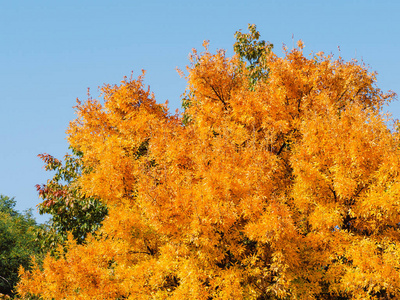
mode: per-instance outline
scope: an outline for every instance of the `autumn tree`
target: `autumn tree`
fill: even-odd
[[[381,107],[396,97],[394,93],[383,93],[376,85],[375,74],[354,60],[348,62],[321,52],[305,56],[301,42],[281,57],[263,47],[262,64],[255,64],[266,77],[252,81],[254,70],[244,58],[252,48],[228,58],[223,50],[211,54],[206,43],[203,53],[193,52],[185,77],[188,83],[186,96],[190,102],[185,111],[190,120],[169,113],[166,105],[158,103],[143,83],[143,74],[137,80],[125,78],[120,85],[105,85],[102,90],[102,100],[89,99],[76,105],[77,119],[69,125],[68,140],[72,147],[83,153],[82,161],[89,171],[79,177],[78,181],[84,195],[102,199],[110,211],[96,236],[88,236],[85,244],[80,245],[71,237],[57,259],[47,255],[42,268],[36,267],[31,271],[21,270],[20,294],[32,293],[46,299],[361,299],[399,298],[400,293],[400,236],[399,131],[389,128]],[[246,36],[238,35],[238,43],[246,44]],[[247,37],[258,39],[259,35],[255,30]]]

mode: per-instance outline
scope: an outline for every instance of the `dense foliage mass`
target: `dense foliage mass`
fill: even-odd
[[[228,58],[223,51],[211,54],[206,45],[203,53],[193,52],[186,77],[188,83],[184,117],[169,114],[166,105],[158,104],[143,83],[143,75],[136,80],[126,79],[119,85],[102,87],[103,101],[90,99],[76,106],[78,118],[69,125],[68,138],[72,147],[83,153],[82,162],[88,170],[78,178],[81,193],[103,200],[109,212],[96,236],[89,235],[82,245],[70,238],[58,257],[46,256],[42,269],[36,266],[30,271],[22,271],[19,291],[22,296],[29,294],[39,295],[44,299],[347,299],[399,298],[400,293],[400,233],[399,132],[388,128],[385,117],[381,114],[382,106],[396,96],[392,93],[385,94],[375,86],[375,75],[355,61],[348,62],[320,53],[304,56],[302,43],[281,58],[273,53],[271,45],[259,42],[254,26],[248,35],[237,33],[236,55]]]
[[[93,197],[87,197],[81,193],[79,186],[76,182],[78,177],[85,171],[81,161],[82,153],[76,151],[72,148],[72,154],[65,155],[64,159],[64,163],[48,154],[43,154],[37,155],[44,161],[46,170],[55,172],[54,176],[43,185],[36,185],[39,195],[43,202],[38,205],[39,214],[48,214],[52,216],[49,222],[38,231],[37,238],[40,241],[42,250],[54,254],[56,247],[66,242],[69,232],[78,244],[82,244],[89,233],[94,233],[100,226],[107,213],[107,207],[97,199]]]
[[[15,210],[16,201],[8,196],[0,195],[0,295],[13,295],[13,291],[18,279],[18,270],[21,264],[25,269],[29,267],[31,256],[35,254],[39,254],[39,245],[36,239],[36,232],[39,228],[34,219],[30,211],[22,213]]]

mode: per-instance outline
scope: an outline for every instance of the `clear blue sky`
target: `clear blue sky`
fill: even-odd
[[[86,99],[87,87],[95,97],[98,93],[98,87],[106,83],[117,83],[132,71],[136,77],[142,68],[147,71],[146,81],[160,103],[168,99],[173,110],[180,107],[180,96],[184,91],[186,83],[175,71],[176,67],[184,68],[188,62],[187,58],[192,48],[201,49],[202,40],[210,40],[211,49],[224,48],[231,54],[235,30],[246,30],[248,22],[256,24],[263,38],[275,44],[275,53],[281,54],[282,43],[292,47],[292,37],[304,40],[306,52],[324,51],[338,56],[338,45],[345,60],[353,58],[362,59],[373,70],[378,72],[378,86],[385,90],[390,89],[400,94],[400,0],[371,1],[367,0],[313,1],[284,0],[244,1],[150,1],[120,0],[108,1],[96,0],[0,1],[0,146],[0,194],[17,197],[17,209],[35,208],[39,201],[34,185],[45,181],[52,176],[42,168],[43,164],[36,154],[47,152],[61,159],[68,149],[65,132],[69,121],[74,118],[75,98]],[[389,108],[395,118],[400,118],[400,103],[393,103]],[[39,222],[46,221],[46,217],[35,214]]]

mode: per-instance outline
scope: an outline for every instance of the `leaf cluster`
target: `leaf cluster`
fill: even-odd
[[[107,208],[99,199],[92,197],[85,197],[76,181],[81,174],[87,171],[82,164],[82,153],[72,149],[72,154],[65,155],[64,159],[64,163],[48,154],[43,154],[37,155],[44,161],[46,170],[55,172],[54,176],[46,184],[40,185],[36,185],[39,195],[44,201],[38,205],[39,214],[49,214],[52,216],[49,222],[38,233],[37,239],[42,245],[43,252],[51,251],[53,254],[58,245],[64,243],[67,239],[68,233],[71,233],[74,238],[79,244],[83,243],[88,234],[94,233],[101,225],[101,223],[107,214]]]
[[[273,48],[273,44],[267,42],[267,43],[263,40],[259,41],[260,33],[256,29],[256,25],[250,23],[248,26],[249,33],[242,33],[240,30],[235,33],[236,42],[234,44],[234,50],[236,54],[240,57],[241,61],[248,63],[247,68],[250,72],[248,76],[250,81],[251,87],[255,85],[258,80],[263,80],[267,78],[269,70],[267,66],[266,61],[267,56]]]

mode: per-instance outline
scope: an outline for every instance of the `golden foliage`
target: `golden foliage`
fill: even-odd
[[[106,86],[102,89],[104,102],[92,98],[76,106],[78,118],[69,125],[68,136],[71,146],[83,152],[83,163],[91,170],[80,178],[81,189],[88,195],[103,199],[110,210],[98,235],[79,246],[71,239],[57,259],[48,255],[42,268],[36,265],[29,272],[21,270],[20,295],[34,294],[46,299],[371,299],[400,297],[399,251],[400,235],[399,135],[388,129],[380,108],[396,96],[392,93],[384,94],[375,85],[375,75],[354,61],[348,62],[319,53],[308,58],[304,56],[301,44],[280,58],[271,52],[266,58],[270,74],[250,88],[247,69],[237,56],[228,59],[223,50],[211,55],[207,48],[201,53],[194,52],[188,69],[187,114],[191,120],[183,125],[181,116],[169,114],[166,105],[157,104],[152,94],[143,86],[143,75],[136,80],[126,79],[117,86]]]

